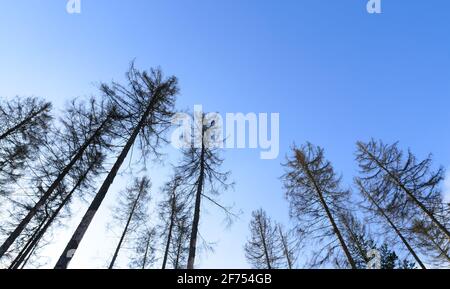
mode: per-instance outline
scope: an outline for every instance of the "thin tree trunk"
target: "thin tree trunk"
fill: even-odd
[[[143,191],[142,185],[136,199],[133,204],[132,209],[129,215],[127,220],[126,225],[123,231],[119,242],[117,246],[109,267],[109,269],[113,269],[114,265],[123,242],[128,231],[129,226],[133,217],[134,213],[138,203]]]
[[[425,205],[416,198],[409,189],[406,188],[404,184],[400,182],[397,177],[390,172],[381,162],[363,146],[361,144],[360,148],[362,148],[366,154],[368,154],[372,160],[374,160],[381,169],[386,172],[391,179],[408,195],[411,199],[425,214],[429,216],[429,217],[436,226],[446,235],[449,240],[450,238],[450,233],[445,226],[436,219],[432,212],[427,209]]]
[[[26,256],[30,254],[32,250],[36,247],[38,243],[41,239],[43,235],[47,232],[48,228],[52,225],[54,220],[56,219],[60,212],[71,199],[76,190],[80,187],[83,182],[87,177],[91,170],[93,169],[94,164],[93,162],[83,175],[79,179],[75,185],[70,192],[69,192],[53,214],[47,221],[44,227],[39,231],[37,236],[33,239],[31,243],[26,250],[24,254],[17,260],[16,264],[11,265],[13,270],[19,268],[20,264],[25,261]]]
[[[184,235],[182,231],[181,231],[178,237],[177,249],[176,258],[174,266],[174,269],[179,269],[179,261],[181,253],[181,250],[183,242],[183,235]]]
[[[196,252],[196,246],[198,231],[199,222],[200,216],[201,202],[202,194],[204,179],[204,167],[205,149],[204,138],[205,128],[202,122],[202,145],[200,159],[200,174],[198,179],[195,205],[194,216],[192,225],[192,229],[189,248],[189,255],[188,260],[187,269],[194,269],[195,258]]]
[[[51,105],[47,104],[35,112],[33,112],[27,117],[16,125],[12,127],[2,134],[0,136],[0,141],[4,139],[16,131],[24,126],[34,118],[36,117],[50,108],[50,106]]]
[[[47,220],[47,215],[41,222],[33,234],[29,239],[25,245],[16,257],[11,264],[8,269],[17,269],[20,265],[20,264],[24,258],[25,259],[28,253],[28,248],[32,247],[31,248],[30,250],[32,250],[33,245],[33,241],[38,237],[40,231],[45,224]]]
[[[143,264],[141,269],[145,269],[148,257],[148,253],[150,245],[151,240],[150,235],[149,235],[147,240],[145,254],[144,252],[144,257]]]
[[[100,126],[93,134],[83,145],[72,159],[70,162],[58,176],[57,178],[47,190],[36,204],[30,210],[24,218],[15,229],[4,242],[0,248],[0,258],[2,258],[7,251],[14,242],[22,232],[31,220],[37,213],[39,209],[43,206],[50,197],[55,190],[61,183],[66,176],[70,171],[77,161],[80,160],[86,150],[91,144],[98,136],[101,132],[106,124],[110,121],[110,117],[107,117],[103,123]]]
[[[361,185],[360,187],[363,192],[376,207],[379,212],[386,220],[396,233],[414,258],[422,269],[426,269],[425,265],[423,263],[413,249],[409,243],[397,227],[389,217],[375,200],[370,194],[370,193],[365,190]]]
[[[308,177],[313,184],[317,194],[329,220],[333,228],[334,232],[337,236],[344,252],[352,268],[353,269],[357,269],[356,264],[353,258],[350,253],[348,248],[336,223],[322,194],[322,192],[318,185],[316,181],[311,174],[309,167],[306,166],[303,162],[304,161],[299,160],[300,164],[302,165],[304,169],[307,173]]]
[[[281,239],[281,240],[283,247],[284,254],[286,258],[288,264],[288,268],[291,269],[292,269],[293,266],[292,261],[290,257],[288,245],[282,230],[281,226],[278,226],[279,232]]]
[[[264,230],[261,223],[261,218],[259,218],[259,228],[261,240],[263,243],[264,253],[266,261],[267,267],[267,269],[271,270],[272,268],[268,251],[267,247],[265,233],[264,235],[263,230]]]
[[[24,261],[20,269],[24,269],[25,267],[28,263],[30,259],[34,253],[37,248],[36,246],[35,246],[28,256]]]
[[[138,124],[134,129],[130,137],[112,168],[95,197],[77,228],[55,266],[55,269],[66,269],[73,257],[89,226],[101,204],[106,195],[118,172],[140,132],[144,126],[146,120],[150,114],[153,107],[153,100],[150,103]]]
[[[361,256],[364,260],[365,263],[369,262],[370,260],[368,259],[367,252],[365,252],[365,250],[361,245],[361,244],[358,240],[358,238],[353,231],[345,221],[343,223],[347,230],[350,234],[356,245],[358,251]]]
[[[174,200],[172,203],[172,207],[170,223],[168,233],[167,239],[164,256],[162,265],[162,269],[165,269],[168,257],[169,249],[170,249],[170,245],[172,234],[174,222],[174,209],[175,211],[174,204]]]

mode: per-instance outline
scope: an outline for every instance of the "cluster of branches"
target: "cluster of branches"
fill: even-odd
[[[290,215],[295,224],[295,233],[297,240],[308,240],[312,251],[307,267],[333,266],[339,268],[347,268],[360,269],[374,266],[381,269],[407,268],[448,267],[450,263],[449,204],[443,201],[440,187],[444,173],[442,167],[433,172],[431,155],[420,161],[409,151],[405,154],[397,144],[387,145],[380,141],[372,140],[368,143],[358,142],[356,156],[361,174],[355,178],[354,185],[359,194],[359,202],[354,201],[358,196],[350,197],[351,189],[342,189],[341,178],[335,172],[331,163],[325,158],[323,149],[308,143],[300,147],[292,147],[293,155],[287,158],[283,180],[286,196],[290,204]],[[251,237],[245,248],[249,262],[257,268],[271,268],[279,266],[278,262],[283,259],[283,246],[279,244],[275,227],[263,211],[255,212],[251,224]]]
[[[100,85],[100,95],[87,100],[77,99],[70,102],[58,118],[53,117],[51,104],[35,97],[19,98],[0,102],[0,196],[1,200],[0,247],[0,265],[13,269],[43,265],[39,254],[61,230],[76,201],[88,202],[88,207],[54,268],[67,268],[104,200],[127,158],[132,161],[134,148],[138,151],[137,163],[145,166],[148,160],[161,157],[160,148],[167,142],[166,133],[172,125],[178,86],[176,77],[165,78],[160,70],[140,71],[132,64],[126,75],[125,84],[115,82]],[[389,144],[373,140],[367,143],[357,142],[356,158],[361,172],[354,180],[353,191],[359,192],[352,197],[352,188],[344,188],[330,161],[325,158],[323,149],[308,143],[300,147],[294,147],[284,166],[283,183],[286,197],[290,205],[290,215],[295,226],[289,230],[273,220],[262,210],[254,211],[250,225],[251,235],[245,247],[246,258],[256,268],[297,268],[300,249],[311,243],[311,257],[306,267],[319,267],[329,264],[341,268],[364,268],[373,264],[375,251],[380,268],[419,268],[448,266],[450,262],[450,205],[444,203],[440,189],[444,176],[444,169],[433,170],[431,156],[419,161],[411,151],[403,152],[397,143]],[[160,218],[151,219],[150,198],[151,182],[149,176],[139,177],[120,193],[113,213],[115,228],[121,228],[117,244],[109,262],[109,268],[117,267],[117,260],[126,249],[130,268],[152,268],[160,259],[162,268],[194,268],[199,247],[209,248],[200,233],[202,216],[206,205],[219,208],[230,222],[238,217],[230,207],[220,204],[219,195],[234,185],[229,181],[230,173],[222,170],[223,163],[217,143],[222,141],[217,134],[216,120],[202,114],[195,116],[194,128],[186,138],[193,140],[182,151],[182,158],[173,168],[173,175],[160,190],[161,198],[156,208]]]
[[[0,264],[11,269],[23,268],[28,265],[35,267],[43,265],[39,254],[61,230],[65,219],[71,217],[71,209],[77,200],[89,205],[55,266],[59,269],[67,268],[82,242],[84,236],[127,158],[134,160],[134,147],[139,153],[135,164],[146,164],[149,159],[161,159],[160,147],[167,143],[166,133],[172,125],[178,88],[177,79],[173,77],[165,78],[160,70],[140,71],[132,64],[126,75],[126,84],[115,82],[100,85],[100,95],[86,101],[78,99],[72,101],[58,119],[52,116],[52,105],[38,98],[18,98],[0,103],[0,195],[3,207],[0,237]],[[229,172],[221,172],[222,160],[219,155],[220,151],[211,145],[214,123],[202,115],[197,125],[201,133],[195,136],[195,141],[182,151],[182,159],[174,168],[173,176],[161,190],[162,199],[156,208],[160,216],[159,220],[151,220],[150,196],[151,184],[149,176],[136,177],[133,183],[119,193],[112,215],[114,230],[120,229],[116,247],[108,263],[109,269],[117,267],[119,258],[126,250],[130,268],[152,268],[158,260],[157,256],[162,255],[162,268],[194,268],[197,248],[202,244],[198,241],[201,210],[204,199],[223,210],[230,219],[234,217],[229,208],[220,204],[216,197],[231,186],[228,180]]]

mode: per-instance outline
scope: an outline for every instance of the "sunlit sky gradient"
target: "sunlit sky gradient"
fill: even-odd
[[[82,0],[82,14],[69,16],[65,11],[66,1],[18,0],[0,0],[0,97],[33,95],[48,98],[59,110],[70,98],[95,94],[98,81],[122,80],[130,61],[135,58],[139,68],[159,66],[168,74],[175,74],[180,80],[181,92],[178,103],[179,109],[193,109],[194,104],[202,104],[206,111],[233,112],[280,112],[280,158],[272,161],[260,160],[258,150],[227,150],[224,154],[226,168],[232,170],[235,189],[222,195],[221,201],[243,211],[241,218],[224,231],[221,214],[208,203],[201,221],[201,234],[207,240],[216,243],[214,252],[200,254],[198,266],[204,268],[233,268],[248,267],[244,257],[243,246],[248,235],[248,227],[251,211],[263,207],[273,218],[289,225],[288,204],[284,199],[280,179],[283,170],[280,165],[293,142],[300,144],[308,140],[324,147],[327,156],[344,176],[345,185],[350,186],[357,167],[354,161],[355,141],[376,137],[388,142],[397,141],[422,157],[432,151],[437,165],[450,166],[450,113],[450,21],[448,16],[450,2],[446,0],[422,1],[382,0],[383,15],[371,15],[366,12],[366,0],[335,1],[323,0],[135,0],[131,1],[107,0]],[[124,187],[128,179],[123,176],[114,186],[82,243],[70,267],[102,267],[108,262],[117,239],[105,227],[116,192]],[[53,265],[85,210],[84,204],[65,232],[56,237],[57,243],[46,251],[49,267]],[[154,182],[154,195],[165,180],[169,167],[161,169],[155,164],[147,172]],[[169,148],[171,159],[177,160],[177,153]]]

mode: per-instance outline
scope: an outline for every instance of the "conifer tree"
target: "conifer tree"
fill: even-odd
[[[114,82],[110,85],[102,84],[101,89],[105,96],[114,104],[121,119],[117,125],[122,130],[117,133],[122,139],[122,144],[120,153],[90,205],[88,209],[60,257],[55,268],[64,269],[68,266],[84,236],[89,226],[110,188],[122,165],[135,143],[142,153],[143,160],[150,154],[158,154],[157,150],[164,141],[164,132],[171,126],[171,119],[174,113],[175,96],[178,92],[177,80],[174,76],[164,80],[162,72],[154,68],[149,72],[136,70],[133,63],[129,71],[126,75],[128,82],[126,86]]]
[[[307,235],[314,237],[318,245],[326,240],[326,245],[323,245],[313,260],[313,266],[317,266],[331,260],[338,247],[340,247],[351,268],[356,269],[356,264],[349,250],[341,231],[338,217],[342,212],[348,202],[349,195],[349,191],[340,188],[340,178],[337,177],[330,162],[325,159],[323,149],[309,143],[299,148],[293,147],[293,156],[289,158],[284,166],[286,171],[283,177],[285,192],[290,204],[290,214],[297,223],[297,227],[303,229]]]

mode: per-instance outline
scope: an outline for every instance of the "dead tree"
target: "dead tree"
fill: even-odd
[[[151,183],[147,176],[139,179],[135,179],[134,184],[130,187],[126,189],[126,191],[120,194],[121,199],[119,201],[115,211],[114,217],[118,223],[126,223],[121,234],[120,238],[109,266],[109,269],[113,269],[114,266],[119,253],[125,240],[128,235],[129,231],[139,231],[139,227],[148,217],[147,211],[148,209],[148,204],[150,200],[150,193]]]
[[[164,251],[163,256],[162,269],[166,269],[167,264],[173,243],[173,237],[179,220],[188,216],[190,210],[189,203],[189,196],[187,190],[183,190],[181,177],[175,176],[168,182],[167,182],[163,188],[163,192],[164,198],[159,205],[159,214],[162,225],[160,229],[162,240],[164,240]]]
[[[136,141],[139,140],[138,144],[144,158],[150,153],[156,153],[156,150],[164,140],[163,133],[169,128],[174,109],[175,96],[178,92],[177,80],[174,76],[164,80],[161,70],[151,70],[150,73],[138,71],[133,63],[127,75],[128,87],[115,83],[111,85],[102,85],[101,89],[105,95],[116,106],[121,117],[120,125],[123,131],[119,133],[125,142],[120,153],[87,211],[59,259],[55,267],[59,269],[66,269],[83,238],[83,237],[107,193],[122,165]]]
[[[27,163],[33,160],[44,142],[52,121],[50,113],[52,108],[51,104],[34,97],[26,98],[21,98],[17,97],[14,99],[0,104],[0,195],[5,195],[10,193],[11,189],[23,175],[27,166]]]
[[[295,264],[297,260],[298,253],[300,242],[297,238],[295,232],[291,230],[287,231],[284,228],[280,223],[277,226],[279,238],[279,247],[280,245],[283,257],[283,267],[289,269],[295,269]]]
[[[186,268],[187,261],[189,252],[189,247],[191,228],[191,222],[190,218],[187,214],[183,214],[177,218],[176,223],[173,229],[173,236],[170,247],[168,256],[168,260],[172,266],[173,269],[181,269]]]
[[[374,192],[378,193],[375,198],[384,202],[395,211],[396,217],[405,220],[410,220],[417,212],[416,207],[435,224],[450,240],[450,233],[443,223],[439,221],[431,209],[441,203],[441,194],[438,187],[443,179],[443,169],[439,168],[436,172],[431,171],[432,160],[430,156],[422,161],[418,161],[416,157],[409,151],[406,155],[399,149],[397,143],[390,145],[372,140],[368,143],[358,142],[357,159],[362,174],[361,179],[372,187]]]
[[[54,178],[49,181],[41,182],[38,177],[37,181],[42,183],[42,186],[38,184],[39,198],[31,207],[8,237],[0,247],[0,258],[6,253],[14,242],[25,229],[32,220],[52,198],[53,199],[58,195],[57,191],[63,191],[64,181],[83,158],[88,150],[93,146],[100,144],[108,143],[109,141],[104,139],[107,132],[111,130],[116,119],[117,115],[113,106],[102,107],[99,111],[95,101],[92,100],[88,110],[72,111],[81,107],[70,107],[67,112],[67,116],[77,112],[77,118],[68,118],[62,121],[63,126],[61,140],[66,141],[67,147],[64,148],[65,156],[55,156],[58,161],[63,161],[64,165],[59,169]],[[55,149],[48,148],[49,156],[53,159]],[[52,172],[47,174],[45,166],[41,166],[45,176],[51,176]]]
[[[208,118],[205,114],[194,116],[198,121],[194,128],[198,133],[193,136],[193,141],[189,147],[183,150],[183,158],[180,164],[177,168],[177,173],[183,181],[184,185],[193,197],[194,201],[192,224],[190,237],[189,254],[187,266],[188,269],[193,269],[195,261],[197,245],[197,241],[201,212],[202,199],[205,199],[221,209],[227,214],[227,218],[233,216],[229,209],[219,204],[213,197],[220,194],[221,190],[227,190],[232,184],[228,182],[230,172],[220,172],[223,161],[219,156],[219,150],[214,132],[217,127],[215,121]]]
[[[36,230],[33,235],[19,253],[9,267],[11,269],[18,269],[25,264],[27,259],[29,259],[46,233],[48,233],[49,228],[55,223],[62,213],[62,212],[73,199],[76,193],[82,191],[90,191],[92,186],[91,183],[102,170],[102,166],[104,161],[104,155],[97,151],[93,151],[91,156],[87,156],[91,159],[86,162],[87,167],[83,169],[79,167],[80,171],[76,174],[73,177],[75,183],[70,191],[63,195],[61,200],[55,202],[55,209],[50,210],[46,210],[46,217],[43,221],[42,225]]]
[[[417,247],[421,250],[422,254],[428,257],[428,260],[437,266],[444,266],[448,267],[450,263],[450,241],[442,231],[433,223],[427,220],[419,219],[414,219],[411,225],[408,229],[409,238],[415,243]],[[442,219],[437,216],[441,222],[445,222],[445,220],[450,220],[449,218]]]
[[[298,227],[306,230],[306,234],[316,237],[318,241],[329,240],[328,244],[323,247],[321,251],[326,251],[325,256],[322,258],[320,252],[315,259],[321,258],[317,263],[320,265],[329,260],[335,251],[336,247],[340,246],[351,268],[355,269],[356,265],[349,251],[341,232],[338,221],[338,216],[347,203],[349,195],[349,191],[340,189],[340,180],[336,175],[330,162],[326,160],[322,149],[309,143],[299,148],[293,147],[294,156],[288,159],[284,165],[286,172],[283,177],[284,185],[286,192],[286,196],[290,203],[290,214],[297,222]]]
[[[407,239],[401,231],[401,229],[397,226],[389,215],[386,209],[382,208],[379,201],[377,201],[373,195],[380,195],[371,193],[371,189],[366,188],[367,184],[365,185],[362,180],[356,179],[356,183],[361,193],[365,199],[369,202],[370,206],[368,209],[385,220],[388,225],[396,234],[412,256],[422,269],[426,269],[426,267]]]
[[[155,228],[147,228],[137,233],[139,234],[134,243],[134,253],[132,256],[130,263],[131,268],[143,269],[147,269],[151,267],[157,260],[156,255],[156,246],[155,246],[157,234]]]
[[[270,217],[267,216],[266,212],[261,209],[252,213],[252,219],[250,225],[250,233],[251,235],[245,246],[245,254],[248,261],[254,269],[275,269],[280,268],[283,258],[283,249],[280,245],[280,241],[279,228],[276,223],[272,221]]]

